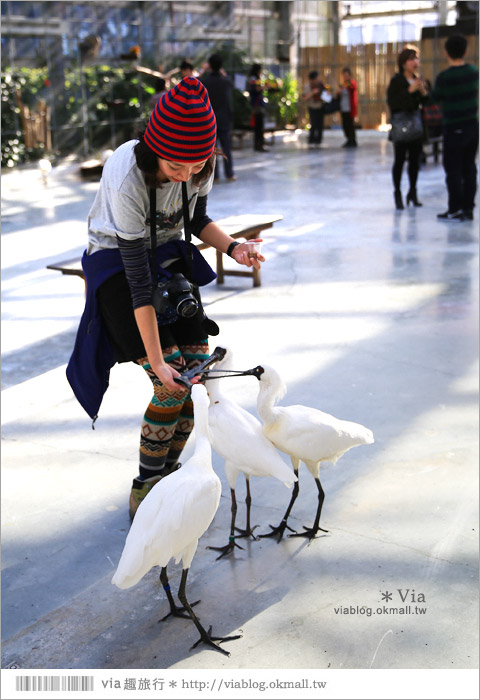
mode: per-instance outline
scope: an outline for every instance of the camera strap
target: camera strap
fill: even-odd
[[[156,280],[159,271],[158,266],[157,252],[156,237],[156,189],[150,187],[150,240],[152,259],[153,271],[153,279]]]
[[[193,282],[193,259],[191,245],[191,225],[188,204],[188,197],[186,183],[182,181],[181,185],[182,189],[182,195],[183,217],[186,246],[187,258],[187,270],[189,279]]]
[[[186,183],[182,181],[182,198],[183,218],[186,244],[187,264],[187,271],[188,277],[193,283],[193,258],[191,246],[191,225],[188,204],[188,197]],[[156,236],[156,190],[150,187],[150,241],[152,254],[153,268],[154,279],[159,271],[158,265]]]

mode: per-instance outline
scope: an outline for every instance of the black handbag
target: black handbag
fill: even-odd
[[[338,98],[332,98],[332,99],[329,103],[325,103],[323,108],[326,115],[336,113],[334,112],[340,111],[340,99]]]
[[[391,140],[394,142],[411,142],[423,138],[423,126],[420,112],[418,109],[414,111],[402,111],[396,112],[391,115],[391,123],[392,127],[391,132]]]

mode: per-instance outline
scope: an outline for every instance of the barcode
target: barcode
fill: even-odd
[[[94,691],[94,676],[16,676],[16,691]]]

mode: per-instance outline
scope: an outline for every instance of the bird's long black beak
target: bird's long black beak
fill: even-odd
[[[193,385],[191,379],[196,376],[202,375],[203,373],[210,365],[223,359],[226,353],[226,349],[219,346],[217,346],[213,352],[201,364],[194,368],[187,370],[174,380],[178,383],[184,386],[190,391]]]

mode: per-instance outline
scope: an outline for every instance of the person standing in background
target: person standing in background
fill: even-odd
[[[387,89],[387,102],[392,116],[396,113],[406,112],[412,114],[419,110],[420,105],[428,101],[428,95],[424,81],[418,76],[419,60],[419,53],[417,47],[407,46],[398,55],[397,62],[399,70],[392,78]],[[394,141],[394,162],[392,170],[392,176],[394,187],[394,197],[396,210],[404,210],[400,186],[404,164],[408,153],[408,166],[409,190],[407,194],[407,205],[411,203],[416,207],[423,206],[418,200],[416,188],[423,144],[423,132],[419,137],[409,141]]]
[[[475,160],[478,149],[479,137],[478,104],[479,74],[477,68],[464,60],[467,47],[466,37],[457,34],[449,37],[445,43],[445,49],[450,68],[441,72],[436,78],[432,95],[432,99],[441,105],[443,116],[443,164],[446,175],[446,182],[448,193],[448,210],[437,215],[438,219],[448,221],[473,220],[474,203],[477,186],[477,171]]]
[[[269,152],[264,143],[264,129],[265,101],[263,95],[264,88],[261,77],[262,66],[258,63],[254,63],[251,68],[248,83],[248,89],[250,97],[250,103],[252,110],[254,133],[254,151]]]
[[[358,101],[358,91],[356,81],[353,79],[351,71],[347,66],[342,71],[342,78],[337,95],[340,100],[340,110],[341,114],[343,131],[347,140],[343,145],[344,148],[357,147],[355,127],[354,120],[357,115]]]
[[[222,57],[218,54],[214,54],[209,58],[208,69],[202,75],[200,79],[207,89],[212,107],[217,121],[217,138],[224,155],[224,168],[225,176],[228,181],[236,181],[233,168],[232,145],[233,101],[233,86],[231,80],[226,75],[222,68]],[[219,179],[220,171],[218,155],[215,167],[215,180]]]
[[[303,98],[306,102],[308,110],[311,128],[310,128],[308,141],[309,147],[317,147],[322,143],[324,120],[324,103],[321,96],[326,87],[320,79],[318,71],[315,70],[310,72],[308,76],[309,82],[305,87],[303,93]]]

